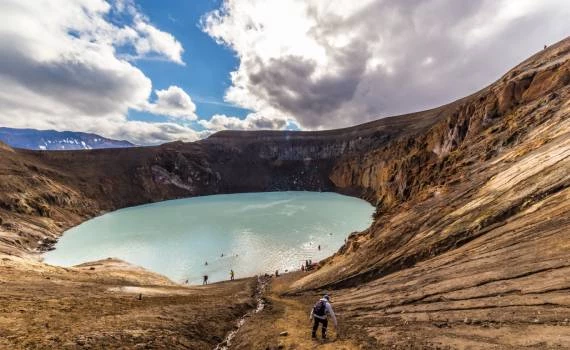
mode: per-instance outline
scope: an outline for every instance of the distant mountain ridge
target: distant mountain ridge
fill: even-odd
[[[76,150],[135,147],[136,145],[124,140],[114,140],[95,134],[79,132],[65,131],[26,129],[0,127],[0,140],[10,146],[16,148],[36,150]]]

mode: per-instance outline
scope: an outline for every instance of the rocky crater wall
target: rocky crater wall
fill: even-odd
[[[520,157],[554,139],[555,127],[567,121],[570,43],[568,39],[518,65],[494,84],[470,96],[436,109],[376,121],[344,129],[316,132],[224,131],[196,143],[172,143],[156,147],[70,152],[32,152],[0,147],[1,181],[0,212],[2,236],[0,250],[12,254],[35,254],[68,228],[96,215],[119,208],[163,200],[221,193],[291,190],[334,191],[355,195],[368,200],[377,206],[377,217],[372,227],[364,233],[352,236],[348,243],[330,262],[335,267],[316,274],[305,286],[330,285],[347,278],[378,278],[378,271],[395,271],[437,254],[456,248],[481,234],[486,227],[508,219],[510,211],[506,208],[486,214],[472,222],[463,224],[441,236],[426,229],[437,224],[444,211],[429,215],[425,203],[453,202],[455,198],[476,198],[476,189],[498,173],[500,167],[491,165],[507,153],[518,148]],[[414,220],[390,224],[390,220],[414,212]],[[422,227],[427,230],[424,238],[418,238]],[[539,192],[531,192],[526,199],[537,197]],[[374,271],[365,277],[361,270]]]

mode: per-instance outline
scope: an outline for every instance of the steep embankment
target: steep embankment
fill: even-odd
[[[570,111],[570,41],[566,40],[526,61],[509,72],[496,83],[458,104],[454,111],[432,126],[427,132],[397,139],[369,152],[349,155],[338,161],[330,177],[337,187],[360,187],[378,206],[378,219],[368,231],[353,238],[331,262],[329,267],[311,276],[312,282],[306,281],[306,286],[328,284],[346,286],[377,278],[460,246],[506,223],[532,206],[565,193],[570,183],[569,135]]]
[[[431,344],[494,346],[501,348],[544,344],[570,346],[570,340],[559,335],[567,329],[570,312],[568,268],[570,261],[569,233],[570,131],[570,39],[566,39],[520,64],[491,86],[456,102],[433,110],[385,119],[345,129],[317,132],[222,132],[194,144],[175,143],[157,147],[77,152],[32,152],[0,147],[0,252],[24,257],[47,247],[65,229],[99,213],[121,207],[174,198],[221,193],[280,190],[331,190],[358,195],[377,205],[378,211],[372,228],[351,237],[346,245],[317,271],[294,283],[289,290],[296,293],[321,288],[334,289],[344,321],[381,343],[405,344],[416,331]]]

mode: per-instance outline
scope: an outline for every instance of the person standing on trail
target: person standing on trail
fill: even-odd
[[[333,321],[333,323],[338,335],[338,325],[337,320],[330,302],[330,297],[326,293],[314,306],[311,311],[310,316],[310,321],[313,320],[314,321],[312,329],[312,338],[316,340],[316,333],[320,324],[322,324],[322,336],[323,340],[326,339],[326,335],[328,323],[328,319],[327,316],[330,315]]]
[[[208,275],[204,275],[203,278],[203,285],[207,285],[208,283]]]
[[[230,277],[231,281],[233,281],[235,276],[234,271],[232,268],[230,271]]]

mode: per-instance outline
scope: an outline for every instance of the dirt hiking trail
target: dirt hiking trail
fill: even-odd
[[[329,319],[328,337],[327,341],[322,341],[320,327],[317,333],[317,340],[311,339],[311,331],[312,323],[309,319],[310,308],[319,298],[321,294],[309,294],[292,297],[282,295],[292,283],[302,276],[302,273],[297,272],[280,276],[279,278],[274,278],[266,292],[266,305],[264,311],[250,318],[240,330],[231,344],[230,349],[305,349],[334,350],[370,349],[374,347],[368,347],[363,339],[356,339],[357,330],[348,328],[343,319],[342,314],[337,314],[340,330],[339,334]],[[351,338],[345,335],[351,333]],[[288,335],[281,335],[284,331]]]

